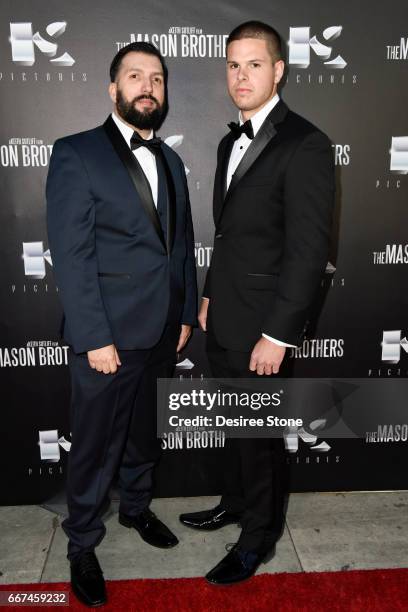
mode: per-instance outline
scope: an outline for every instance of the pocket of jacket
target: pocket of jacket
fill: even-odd
[[[115,278],[124,278],[128,279],[132,277],[131,276],[129,273],[120,273],[102,272],[98,272],[98,276],[100,277]]]

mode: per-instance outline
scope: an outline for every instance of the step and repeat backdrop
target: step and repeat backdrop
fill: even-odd
[[[324,130],[332,141],[337,177],[336,220],[333,231],[332,251],[316,308],[316,321],[302,346],[289,354],[297,377],[325,377],[394,378],[408,376],[407,266],[408,262],[408,12],[406,0],[327,3],[323,0],[234,1],[193,3],[183,0],[142,2],[138,0],[108,2],[3,0],[0,7],[0,194],[0,283],[0,371],[2,380],[0,504],[41,503],[63,492],[70,443],[67,347],[59,337],[61,313],[45,225],[45,183],[53,143],[57,138],[102,124],[112,109],[107,91],[109,65],[115,53],[130,41],[145,40],[158,45],[168,64],[170,113],[159,135],[182,156],[187,171],[194,220],[198,277],[201,288],[211,258],[213,230],[211,204],[217,144],[237,114],[227,95],[225,83],[225,39],[233,27],[246,20],[259,19],[274,26],[287,44],[287,73],[280,93],[289,106]],[[386,402],[377,429],[358,440],[331,440],[324,437],[324,427],[312,437],[300,430],[288,456],[292,491],[407,489],[406,472],[408,417],[397,427],[388,423]],[[157,496],[217,494],[220,490],[219,471],[223,450],[219,439],[199,438],[180,441],[169,437],[163,441],[164,455],[157,473]],[[176,367],[176,377],[197,378],[209,376],[204,349],[204,336],[198,329]]]

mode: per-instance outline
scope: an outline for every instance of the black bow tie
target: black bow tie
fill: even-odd
[[[239,123],[232,122],[228,124],[233,136],[234,140],[238,140],[242,134],[246,134],[246,135],[251,141],[254,137],[254,134],[252,125],[251,120],[248,120],[240,126]]]
[[[132,136],[130,142],[131,150],[133,150],[143,146],[147,148],[155,155],[159,152],[162,142],[161,138],[156,137],[151,139],[145,140],[135,131]]]

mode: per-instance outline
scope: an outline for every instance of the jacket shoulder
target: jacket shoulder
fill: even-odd
[[[295,135],[301,140],[302,140],[308,136],[313,134],[322,141],[325,140],[330,143],[330,140],[326,134],[320,129],[311,122],[305,118],[298,114],[290,110],[288,110],[285,123],[286,125],[286,129]]]
[[[69,135],[57,139],[54,144],[54,147],[59,147],[64,145],[68,145],[72,148],[76,150],[81,150],[90,146],[95,146],[96,143],[99,142],[101,137],[104,133],[103,126],[99,126],[92,129]]]
[[[178,153],[171,147],[168,145],[163,141],[162,146],[163,151],[165,154],[168,160],[184,169],[184,163],[182,159]]]

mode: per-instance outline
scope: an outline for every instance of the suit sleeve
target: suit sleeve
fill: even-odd
[[[211,261],[210,265],[207,271],[203,289],[202,296],[204,298],[211,299]],[[218,143],[217,152],[217,168],[219,168],[221,164],[220,153],[221,152],[223,143],[225,142],[226,136]],[[213,202],[213,210],[214,226],[215,224],[215,207]],[[215,198],[215,178],[214,181],[214,191],[213,198]],[[214,246],[214,239],[213,244]]]
[[[211,279],[210,281],[211,269],[211,264],[210,262],[210,267],[208,268],[205,280],[202,294],[202,298],[205,298],[210,299],[210,287]]]
[[[88,177],[84,164],[75,149],[67,142],[60,140],[55,143],[51,157],[46,189],[47,203],[47,225],[49,242],[56,282],[58,286],[65,316],[65,324],[69,330],[74,352],[79,353],[103,347],[113,343],[111,331],[101,295],[98,279],[98,271],[95,241],[95,208]]]
[[[328,260],[335,187],[334,163],[330,140],[322,132],[315,132],[307,136],[298,147],[289,162],[286,174],[284,192],[284,209],[285,239],[276,299],[272,308],[264,322],[262,331],[268,335],[290,344],[300,345],[309,311],[316,294]]]
[[[186,229],[185,233],[186,245],[186,256],[184,272],[185,286],[185,299],[182,317],[182,323],[188,325],[197,326],[197,280],[195,258],[195,247],[193,226],[188,186],[183,163],[180,161],[180,166],[186,201]]]

